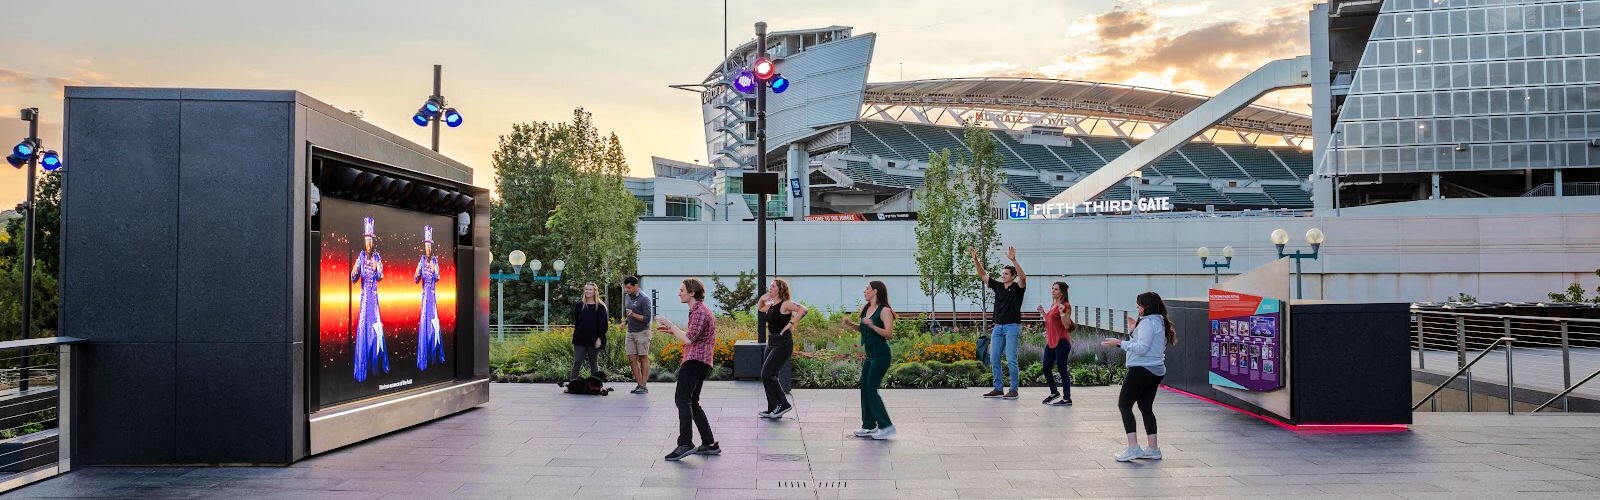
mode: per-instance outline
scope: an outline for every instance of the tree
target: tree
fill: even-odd
[[[957,210],[958,248],[976,248],[986,260],[988,255],[1000,247],[997,219],[992,208],[992,204],[1004,179],[1004,175],[1001,169],[1003,158],[997,151],[998,143],[989,130],[979,126],[974,122],[968,122],[964,127],[962,141],[967,150],[961,157],[958,183],[966,188]],[[969,297],[978,298],[981,308],[988,309],[987,285],[977,281],[975,273],[961,273],[956,276],[958,289]]]
[[[1561,292],[1552,292],[1547,295],[1553,302],[1576,303],[1587,303],[1600,304],[1600,286],[1597,286],[1595,290],[1596,296],[1585,298],[1586,291],[1579,282],[1572,282],[1567,289]],[[1600,269],[1596,269],[1595,275],[1600,278]]]
[[[956,240],[958,233],[956,226],[960,205],[960,191],[957,187],[950,162],[951,152],[947,149],[940,152],[930,154],[929,165],[925,173],[923,189],[916,193],[919,213],[915,231],[917,242],[915,258],[919,274],[919,286],[930,297],[930,312],[937,308],[933,304],[938,293],[947,292],[950,298],[953,312],[958,291],[956,272],[963,256]]]
[[[754,307],[757,299],[755,275],[754,271],[740,271],[734,287],[730,288],[723,284],[717,274],[713,273],[711,278],[713,286],[712,298],[718,302],[718,307],[725,316],[733,317],[735,312],[748,312]]]
[[[491,205],[491,247],[499,268],[505,268],[504,259],[513,250],[524,250],[530,259],[541,259],[545,273],[553,272],[549,264],[560,258],[567,263],[562,280],[551,285],[552,322],[569,321],[570,308],[558,305],[567,302],[560,297],[576,297],[584,282],[613,283],[619,275],[633,272],[637,253],[634,238],[640,205],[624,188],[621,177],[628,171],[618,139],[613,135],[604,139],[594,127],[591,114],[581,108],[574,110],[571,123],[538,122],[514,124],[510,133],[501,136],[492,160],[495,171],[496,198]],[[528,279],[506,283],[506,321],[513,323],[538,321],[542,314],[543,286]]]
[[[35,337],[53,337],[58,328],[58,315],[59,289],[57,279],[60,267],[60,214],[61,188],[59,172],[47,172],[40,178],[35,191],[34,261],[31,334]],[[0,339],[15,339],[20,335],[22,266],[26,218],[19,217],[6,221],[4,233],[0,233]]]

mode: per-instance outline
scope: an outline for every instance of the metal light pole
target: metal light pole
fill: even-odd
[[[1223,256],[1226,262],[1206,263],[1210,256],[1210,248],[1202,246],[1197,249],[1196,254],[1200,258],[1203,268],[1209,268],[1213,270],[1214,276],[1214,284],[1220,283],[1220,269],[1231,268],[1231,261],[1235,254],[1233,247],[1227,245],[1223,249]]]
[[[22,295],[21,302],[21,341],[30,338],[31,326],[32,278],[34,262],[33,256],[36,230],[35,201],[37,163],[38,155],[34,154],[29,157],[26,176],[27,180],[25,210],[25,224]],[[29,131],[28,138],[34,145],[35,152],[42,150],[42,143],[38,137],[38,108],[25,108],[20,110],[20,119],[29,123]],[[20,383],[25,391],[27,382],[25,377]],[[23,366],[29,365],[24,358]]]
[[[756,172],[765,174],[767,161],[766,116],[767,84],[763,81],[756,86]],[[758,290],[764,290],[767,285],[766,243],[767,196],[764,192],[757,194],[757,274]],[[758,22],[754,25],[756,37],[757,58],[765,57],[767,53],[767,26],[765,22]],[[756,314],[756,325],[758,342],[767,343],[764,315]]]
[[[433,65],[433,91],[430,97],[437,100],[441,105],[445,102],[442,94],[442,65]],[[436,152],[439,150],[440,130],[440,121],[436,116],[431,122],[431,149]]]
[[[1296,280],[1296,299],[1303,299],[1302,260],[1307,259],[1316,260],[1319,255],[1320,245],[1325,241],[1325,236],[1322,230],[1315,228],[1308,230],[1305,237],[1311,248],[1311,252],[1307,253],[1297,250],[1290,254],[1284,253],[1285,247],[1289,240],[1288,232],[1280,228],[1274,230],[1271,234],[1271,238],[1277,250],[1279,258],[1289,258],[1294,259]]]
[[[557,259],[551,264],[555,274],[541,274],[542,270],[542,262],[539,260],[533,260],[531,264],[532,280],[543,282],[544,288],[543,329],[549,331],[549,287],[551,282],[560,280],[563,271],[565,266],[565,261]]]

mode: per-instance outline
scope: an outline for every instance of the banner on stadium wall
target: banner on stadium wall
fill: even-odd
[[[1209,289],[1210,384],[1249,391],[1272,391],[1282,387],[1282,315],[1284,301],[1276,299],[1217,289]]]
[[[917,212],[886,212],[885,213],[847,214],[830,214],[808,215],[804,218],[807,221],[859,222],[866,221],[912,221],[917,220]]]

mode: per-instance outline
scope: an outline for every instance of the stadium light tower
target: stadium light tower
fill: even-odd
[[[446,107],[447,102],[441,94],[442,65],[433,65],[433,92],[413,117],[413,122],[419,126],[432,126],[431,149],[436,152],[439,150],[440,124],[442,122],[452,128],[460,126],[463,120],[462,115],[454,108]]]

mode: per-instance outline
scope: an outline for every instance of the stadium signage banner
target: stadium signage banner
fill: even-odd
[[[1132,200],[1104,200],[1085,202],[1076,204],[1048,203],[1033,205],[1031,216],[1048,218],[1074,215],[1117,214],[1132,213],[1136,208],[1138,213],[1165,212],[1174,210],[1170,197],[1151,197],[1140,199],[1136,202]],[[1012,219],[1025,219],[1029,217],[1018,217],[1013,214]]]
[[[804,219],[808,221],[851,222],[874,221],[912,221],[917,220],[917,212],[887,212],[885,213],[876,213],[830,214],[808,215]]]

